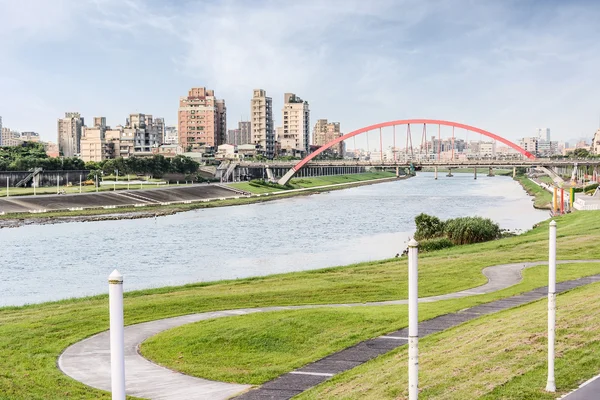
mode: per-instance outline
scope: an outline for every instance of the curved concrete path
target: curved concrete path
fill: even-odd
[[[187,315],[142,323],[125,327],[125,344],[126,390],[129,395],[155,400],[164,399],[176,400],[181,399],[224,400],[247,390],[252,386],[212,381],[182,374],[157,365],[142,357],[138,351],[140,344],[147,339],[163,331],[183,325],[203,320],[262,312],[329,307],[351,307],[407,304],[407,300],[388,301],[361,303],[263,307],[209,312]],[[106,331],[69,346],[58,358],[58,366],[67,375],[89,386],[110,392],[110,364],[109,331]],[[436,296],[420,298],[418,302],[432,302],[489,293],[504,289],[522,281],[521,271],[525,268],[547,264],[546,260],[498,265],[485,268],[482,272],[489,279],[486,284],[472,289]],[[600,262],[596,260],[559,260],[556,264]],[[314,375],[316,373],[296,372],[298,374]],[[332,374],[323,374],[328,378]],[[390,335],[382,338],[392,338]]]

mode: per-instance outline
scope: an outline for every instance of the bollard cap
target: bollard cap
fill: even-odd
[[[123,282],[123,276],[119,271],[115,269],[109,276],[108,279],[109,284],[122,284]]]
[[[553,227],[555,227],[557,224],[555,220],[552,220],[549,225]]]
[[[413,237],[408,243],[408,247],[418,247],[418,243]]]

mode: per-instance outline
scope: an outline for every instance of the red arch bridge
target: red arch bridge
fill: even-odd
[[[429,119],[407,119],[386,122],[368,126],[348,133],[329,142],[299,161],[240,162],[219,166],[223,171],[221,175],[224,181],[228,180],[235,170],[262,169],[265,178],[273,180],[279,176],[278,184],[287,184],[295,175],[306,176],[359,172],[369,167],[405,168],[412,167],[418,169],[424,167],[466,168],[489,167],[490,171],[494,168],[539,167],[549,169],[549,175],[554,175],[553,168],[568,168],[569,172],[578,170],[574,166],[590,166],[597,170],[600,160],[555,160],[538,158],[515,143],[498,135],[476,127],[452,121]],[[319,160],[321,154],[343,142],[353,139],[360,135],[365,135],[368,150],[373,132],[379,149],[378,154],[368,160]],[[472,156],[468,157],[460,149],[459,142],[465,144],[470,139],[491,140],[495,145],[499,143],[509,151],[501,157],[490,155],[483,157]],[[384,155],[384,137],[390,151]],[[442,127],[445,131],[442,138]]]

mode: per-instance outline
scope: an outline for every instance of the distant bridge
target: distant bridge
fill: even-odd
[[[441,151],[442,147],[441,136],[441,127],[451,127],[452,131],[451,162],[456,161],[454,152],[455,146],[455,128],[467,131],[482,135],[504,144],[519,153],[527,159],[534,160],[535,156],[511,141],[488,131],[472,126],[452,121],[429,119],[408,119],[390,121],[368,126],[351,132],[335,139],[324,145],[296,164],[280,179],[278,183],[283,185],[288,183],[289,181],[296,173],[320,154],[339,143],[356,136],[367,133],[367,143],[369,131],[379,131],[379,136],[380,162],[383,163],[383,141],[382,128],[393,127],[393,161],[397,163],[397,142],[396,127],[406,125],[406,138],[405,153],[407,156],[410,151],[410,159],[415,160],[414,153],[415,145],[412,140],[411,125],[423,126],[421,143],[418,149],[421,152],[425,146],[425,154],[434,156],[437,161],[441,161]],[[437,126],[437,148],[433,148],[433,154],[430,153],[427,140],[427,125],[432,125]]]

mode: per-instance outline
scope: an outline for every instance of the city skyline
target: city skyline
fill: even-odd
[[[100,114],[114,125],[125,115],[148,110],[165,117],[167,125],[177,126],[178,98],[192,87],[212,87],[227,104],[230,126],[236,126],[240,117],[246,118],[253,88],[264,88],[273,99],[273,110],[281,110],[283,93],[297,93],[310,102],[312,120],[327,118],[341,122],[345,132],[386,120],[427,117],[452,120],[478,126],[516,141],[541,125],[551,127],[554,140],[567,141],[582,137],[591,138],[598,127],[600,105],[595,97],[600,80],[595,70],[600,54],[595,25],[600,13],[600,6],[591,2],[550,3],[480,2],[475,4],[448,2],[431,3],[378,1],[367,7],[356,1],[322,3],[310,1],[299,5],[283,2],[250,2],[236,1],[200,4],[130,0],[125,2],[111,0],[46,2],[30,0],[28,7],[0,0],[0,14],[7,16],[0,30],[0,42],[7,60],[0,68],[0,112],[5,126],[15,130],[39,132],[43,140],[55,141],[56,120],[69,110],[79,111],[86,119]],[[204,34],[194,34],[194,22],[201,13],[215,16],[204,21]],[[274,127],[282,126],[280,113],[274,112]]]

